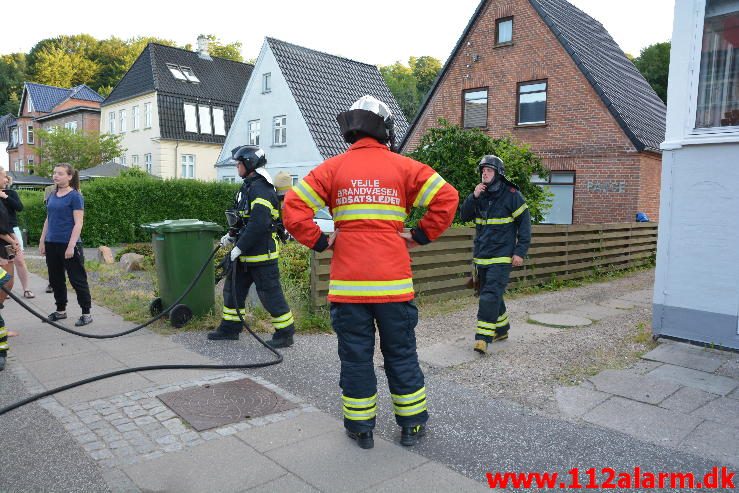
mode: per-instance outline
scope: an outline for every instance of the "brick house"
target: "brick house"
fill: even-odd
[[[10,163],[10,171],[21,172],[32,172],[34,166],[41,162],[36,148],[39,143],[37,131],[63,127],[74,131],[97,132],[100,126],[100,106],[103,100],[102,96],[85,85],[81,85],[68,89],[29,82],[25,82],[20,102],[19,115],[9,128],[10,139],[7,147]]]
[[[467,128],[481,128],[492,137],[509,136],[530,146],[552,173],[547,181],[532,177],[554,193],[553,205],[544,222],[566,224],[633,221],[637,212],[645,212],[653,222],[658,220],[661,161],[660,144],[665,136],[665,105],[600,23],[564,0],[482,0],[421,107],[402,143],[404,153],[414,149],[427,129],[436,125],[439,117]]]

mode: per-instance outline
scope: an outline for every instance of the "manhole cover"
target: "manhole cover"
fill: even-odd
[[[286,411],[298,407],[293,403],[284,399],[268,389],[248,379],[241,380],[190,388],[183,390],[159,395],[158,398],[174,412],[187,422],[197,431],[201,431],[241,421],[245,419],[253,418]]]

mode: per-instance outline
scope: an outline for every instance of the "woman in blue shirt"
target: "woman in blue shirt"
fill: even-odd
[[[50,195],[47,204],[47,216],[40,239],[40,254],[45,255],[51,285],[53,289],[57,310],[48,316],[49,320],[56,321],[66,318],[67,293],[65,271],[77,295],[77,299],[82,311],[80,318],[75,323],[76,327],[91,324],[91,298],[84,263],[84,257],[80,236],[83,225],[84,201],[79,191],[79,174],[70,164],[62,163],[54,166],[53,179],[57,190]]]

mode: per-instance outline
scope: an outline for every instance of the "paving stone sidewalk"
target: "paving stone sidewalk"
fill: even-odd
[[[111,491],[356,491],[358,483],[370,490],[394,491],[402,485],[404,491],[480,491],[488,488],[444,466],[377,436],[374,451],[362,451],[343,434],[343,423],[263,378],[238,371],[212,370],[167,370],[130,373],[59,393],[31,405],[46,409],[49,425],[63,430],[94,463]],[[3,315],[9,326],[21,334],[12,339],[7,368],[0,375],[0,390],[6,377],[21,381],[28,395],[101,373],[147,364],[216,364],[221,363],[191,351],[167,338],[145,330],[119,338],[98,340],[69,335],[39,321],[11,300],[6,302]],[[192,387],[236,380],[248,377],[298,406],[294,409],[200,432],[195,430],[160,401],[158,395]],[[34,467],[44,467],[44,457],[34,464],[15,464],[0,445],[0,461],[28,471],[14,474],[11,484],[0,474],[0,491],[50,490],[53,486],[31,483]],[[88,333],[112,333],[134,326],[108,310],[93,305],[94,324],[83,328]],[[31,288],[38,294],[30,303],[43,314],[53,311],[53,297],[42,293],[46,281],[32,274]],[[10,422],[9,414],[0,418],[0,428],[9,440],[13,430],[2,425]],[[70,320],[74,320],[74,303],[70,303]]]

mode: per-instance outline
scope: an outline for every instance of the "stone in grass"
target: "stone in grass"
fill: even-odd
[[[529,317],[529,322],[532,323],[551,327],[564,328],[579,327],[588,326],[592,324],[591,320],[587,318],[572,315],[557,313],[541,313],[537,314],[534,314]]]
[[[115,263],[114,258],[112,251],[109,247],[105,246],[100,246],[98,249],[98,262],[106,264],[111,264]]]
[[[143,262],[145,257],[142,255],[134,253],[127,253],[122,255],[120,260],[120,264],[126,272],[138,271],[143,270]]]

